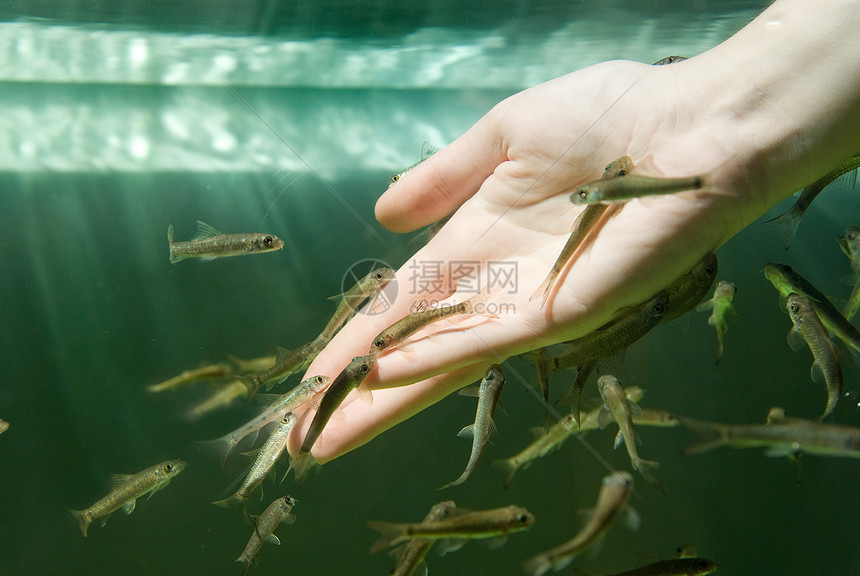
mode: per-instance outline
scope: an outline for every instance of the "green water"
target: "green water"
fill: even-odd
[[[146,393],[145,386],[234,354],[243,358],[271,354],[276,346],[295,347],[313,338],[329,318],[346,269],[369,257],[399,266],[415,251],[407,238],[361,224],[373,221],[373,203],[392,175],[418,159],[422,141],[447,144],[507,94],[571,69],[606,58],[655,59],[705,50],[738,29],[764,3],[610,3],[476,3],[399,9],[396,3],[258,4],[237,8],[231,3],[166,7],[95,3],[76,11],[46,3],[1,10],[0,34],[7,48],[0,72],[4,135],[0,142],[0,417],[12,425],[0,438],[0,574],[239,574],[238,558],[251,532],[236,514],[211,505],[245,468],[239,457],[220,470],[217,456],[193,442],[220,436],[248,419],[255,410],[242,402],[193,422],[183,414],[212,391],[205,384],[158,396]],[[417,521],[443,497],[475,510],[518,503],[536,515],[536,525],[495,550],[476,542],[443,557],[428,555],[431,574],[519,574],[522,559],[571,538],[582,524],[577,510],[592,506],[607,468],[630,469],[625,452],[612,450],[614,427],[588,435],[588,447],[572,438],[560,451],[517,473],[509,490],[489,463],[523,449],[543,417],[531,368],[516,359],[506,363],[505,413],[496,415],[499,431],[469,481],[439,494],[435,489],[459,475],[468,459],[469,443],[455,434],[474,419],[474,400],[454,395],[318,471],[305,485],[264,483],[264,500],[251,503],[256,512],[286,492],[299,499],[296,524],[278,528],[281,547],[265,546],[251,574],[386,574],[391,559],[367,553],[376,536],[366,520]],[[720,574],[854,574],[860,572],[860,462],[806,456],[800,480],[790,463],[755,450],[724,449],[689,458],[678,453],[692,438],[685,429],[640,429],[643,457],[659,461],[665,496],[638,480],[631,503],[643,520],[638,532],[616,524],[596,555],[584,555],[563,573],[612,573],[691,544],[720,564]],[[628,350],[618,377],[647,390],[642,405],[718,422],[763,422],[770,406],[782,406],[792,415],[815,418],[825,406],[824,386],[809,379],[809,351],[791,352],[784,338],[791,324],[760,270],[763,262],[788,262],[827,294],[844,299],[850,290],[838,280],[850,270],[834,239],[847,225],[860,225],[855,193],[842,181],[825,191],[809,211],[789,252],[783,251],[781,230],[756,222],[719,250],[720,279],[736,283],[739,321],[729,326],[722,363],[714,365],[715,335],[703,313],[691,314],[685,325],[663,325]],[[85,508],[106,493],[110,473],[133,473],[169,457],[188,460],[188,470],[128,516],[116,512],[104,528],[94,524],[85,540],[66,508]],[[166,229],[172,223],[180,240],[191,237],[197,218],[230,231],[268,231],[286,240],[283,253],[205,263],[169,264]],[[305,159],[306,165],[223,85],[225,79]],[[830,421],[860,427],[856,401],[841,401]],[[847,390],[857,389],[858,366],[843,354]],[[554,395],[565,391],[570,374],[554,375]],[[557,58],[534,59],[536,54],[562,47]]]

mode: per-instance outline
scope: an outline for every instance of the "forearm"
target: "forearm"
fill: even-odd
[[[696,82],[711,103],[704,111],[714,119],[714,130],[725,132],[721,138],[730,144],[743,174],[741,181],[732,183],[739,192],[751,195],[766,208],[821,176],[847,157],[860,152],[860,43],[856,39],[856,32],[860,27],[860,4],[853,1],[836,0],[810,3],[805,0],[779,0],[729,40],[691,61],[690,73],[697,75]]]

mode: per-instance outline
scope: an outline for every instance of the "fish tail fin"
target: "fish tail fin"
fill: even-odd
[[[547,554],[543,553],[532,557],[525,561],[522,565],[523,571],[531,576],[541,576],[554,567],[552,562]]]
[[[299,452],[292,460],[288,469],[284,476],[285,479],[291,470],[295,472],[295,478],[297,482],[302,482],[307,472],[315,463],[313,456],[308,452]]]
[[[262,388],[262,380],[256,375],[244,376],[246,375],[240,375],[235,377],[246,387],[248,393],[248,397],[253,398],[257,391]]]
[[[406,532],[403,525],[391,522],[373,521],[368,521],[367,525],[380,533],[380,538],[370,547],[370,553],[375,553],[385,549],[408,539]]]
[[[196,441],[195,443],[209,448],[217,452],[221,458],[222,469],[225,467],[227,460],[235,445],[228,437],[221,437],[216,439],[210,440]]]
[[[659,462],[645,460],[640,458],[634,462],[634,467],[650,485],[660,492],[665,493],[661,484],[656,475],[656,471],[660,466]]]
[[[782,214],[765,222],[765,224],[775,224],[783,227],[784,241],[784,247],[786,251],[789,249],[800,223],[803,213],[792,206],[789,210]]]
[[[248,576],[251,566],[250,560],[243,555],[236,559],[234,562],[241,563],[243,566],[241,576]]]
[[[512,481],[513,477],[519,468],[519,464],[515,462],[513,458],[507,458],[509,459],[497,460],[490,463],[491,466],[500,469],[504,474],[504,488],[508,489]]]
[[[680,421],[697,435],[694,441],[682,449],[682,454],[687,455],[699,454],[725,445],[729,441],[722,426],[708,422],[682,417]]]
[[[217,506],[228,509],[240,509],[244,507],[244,499],[236,493],[224,499],[216,501],[214,501],[211,503]]]
[[[436,489],[438,491],[454,486],[461,484],[467,480],[471,474],[471,470],[467,468],[457,479],[442,486]]]
[[[68,510],[78,521],[81,532],[84,537],[87,537],[87,533],[88,527],[92,521],[92,518],[87,514],[86,510],[82,510],[68,509]]]
[[[557,275],[551,271],[542,282],[535,290],[529,298],[529,303],[535,300],[539,297],[541,297],[541,309],[544,307],[552,290]]]

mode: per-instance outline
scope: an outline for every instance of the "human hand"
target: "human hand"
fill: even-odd
[[[372,404],[350,397],[341,405],[344,417],[331,420],[312,450],[316,460],[323,463],[360,445],[482,375],[488,364],[539,347],[584,335],[611,320],[623,308],[645,301],[691,268],[706,253],[714,250],[778,200],[773,191],[750,187],[744,178],[742,162],[733,156],[737,145],[724,117],[709,113],[703,104],[714,99],[698,81],[700,70],[693,60],[661,67],[616,60],[584,69],[519,93],[500,103],[460,138],[419,165],[383,194],[375,207],[378,221],[395,232],[409,232],[457,211],[438,234],[397,272],[398,296],[389,309],[377,315],[360,313],[342,329],[308,369],[308,374],[336,375],[355,356],[367,354],[374,337],[424,299],[435,302],[451,296],[459,283],[458,302],[473,295],[476,279],[449,274],[448,262],[481,263],[481,286],[486,282],[488,262],[517,267],[513,285],[498,286],[483,298],[487,310],[499,317],[461,316],[435,324],[409,338],[403,346],[380,353],[375,369],[364,383],[374,391]],[[712,188],[629,202],[578,252],[559,278],[543,309],[540,299],[528,300],[555,261],[581,208],[569,202],[569,192],[578,185],[600,177],[606,164],[626,154],[634,160],[636,174],[677,177],[711,173]],[[289,449],[296,454],[313,415],[305,412],[291,435]],[[419,286],[421,272],[433,269],[438,262],[441,281],[436,287]]]

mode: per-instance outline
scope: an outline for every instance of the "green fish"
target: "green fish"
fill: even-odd
[[[427,553],[434,543],[435,539],[421,538],[414,538],[403,544],[398,556],[398,561],[389,574],[391,576],[411,576],[422,563]],[[424,519],[421,524],[426,523],[438,522],[447,518],[449,514],[456,506],[453,501],[444,501],[433,506]]]
[[[700,190],[709,186],[710,175],[703,175],[680,178],[664,178],[635,175],[628,175],[623,178],[591,181],[575,189],[569,197],[574,204],[593,204],[598,203],[609,204],[647,196],[671,194],[685,191]]]
[[[261,515],[252,517],[254,529],[246,546],[241,555],[234,561],[243,564],[242,576],[247,576],[252,563],[265,541],[276,545],[280,545],[280,540],[272,533],[281,523],[290,524],[295,523],[295,517],[291,512],[297,500],[289,496],[284,496],[272,502]]]
[[[837,239],[840,246],[843,252],[849,259],[853,274],[850,283],[853,287],[849,300],[844,310],[843,314],[850,323],[860,307],[860,275],[860,242],[860,228],[854,227],[847,227]]]
[[[733,298],[736,292],[736,287],[732,282],[722,281],[715,287],[713,298],[698,305],[696,311],[703,311],[710,310],[711,313],[708,319],[708,324],[715,327],[717,335],[718,347],[717,345],[716,363],[719,363],[723,355],[723,337],[726,333],[728,329],[727,320],[736,321],[738,317],[733,305]]]

